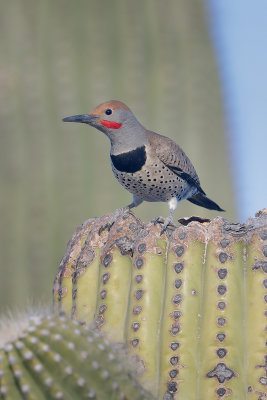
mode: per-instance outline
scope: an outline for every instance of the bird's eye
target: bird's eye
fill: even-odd
[[[108,108],[108,109],[105,110],[105,114],[107,115],[111,115],[112,114],[112,110]]]

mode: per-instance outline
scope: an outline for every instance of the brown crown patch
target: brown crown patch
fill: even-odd
[[[126,110],[131,112],[131,110],[123,103],[119,101],[115,100],[111,100],[101,104],[94,108],[90,115],[94,116],[98,116],[104,114],[106,109],[110,108],[111,110],[122,109]]]

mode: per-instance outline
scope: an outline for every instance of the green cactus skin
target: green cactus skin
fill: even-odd
[[[96,312],[96,325],[106,332],[106,336],[111,340],[125,342],[127,339],[127,319],[129,296],[132,278],[132,264],[131,251],[129,247],[139,231],[141,226],[134,216],[126,219],[121,218],[119,226],[116,224],[111,228],[109,236],[104,246],[101,251],[101,256],[99,268],[99,274],[98,297]],[[89,285],[86,279],[85,284]]]
[[[197,387],[198,347],[199,333],[200,307],[199,303],[202,289],[202,266],[204,257],[205,245],[205,237],[203,225],[194,223],[189,227],[181,227],[175,230],[169,245],[166,267],[165,296],[164,294],[165,301],[162,320],[161,347],[160,390],[160,398],[162,398],[167,389],[174,394],[177,389],[180,398],[190,400],[196,399]]]
[[[72,400],[91,399],[100,400],[111,399],[115,400],[120,399],[153,400],[152,395],[143,389],[133,376],[126,363],[126,357],[118,353],[117,349],[97,333],[82,326],[75,321],[70,321],[63,317],[56,318],[52,317],[35,317],[29,320],[29,325],[17,338],[4,344],[0,351],[0,400],[40,400],[59,399]]]
[[[136,251],[133,258],[132,281],[129,303],[128,333],[127,338],[130,348],[133,354],[137,354],[142,361],[145,373],[139,380],[157,396],[158,391],[158,384],[155,378],[159,373],[159,363],[160,359],[158,351],[161,342],[160,337],[160,329],[161,311],[164,300],[166,245],[166,235],[160,236],[161,229],[160,225],[148,224],[145,230],[137,237],[136,246]]]
[[[238,400],[249,399],[265,400],[267,396],[266,312],[267,308],[267,212],[264,210],[246,224],[232,224],[220,217],[210,222],[198,223],[198,219],[161,235],[161,225],[151,223],[144,225],[131,213],[118,218],[109,232],[105,230],[99,236],[98,231],[106,216],[84,225],[88,236],[95,239],[87,241],[82,250],[80,242],[76,253],[75,237],[70,253],[77,255],[72,260],[74,272],[78,270],[80,256],[92,247],[95,253],[99,247],[99,256],[95,258],[94,268],[99,271],[95,283],[86,278],[86,271],[92,267],[92,261],[83,264],[84,273],[76,280],[59,307],[60,299],[59,294],[65,284],[60,278],[68,265],[68,256],[63,261],[57,276],[54,296],[56,309],[76,318],[88,324],[94,323],[100,331],[109,338],[127,343],[131,354],[137,359],[143,370],[138,380],[159,399],[170,400]],[[88,312],[83,314],[75,302],[74,289],[81,298],[80,304],[86,304]]]
[[[243,237],[233,237],[222,232],[224,223],[221,218],[217,218],[209,225],[208,232],[209,240],[207,245],[203,278],[203,293],[201,307],[200,353],[199,376],[199,395],[201,399],[208,398],[214,398],[215,393],[218,398],[234,394],[234,400],[245,400],[247,391],[244,372],[244,356],[245,340],[244,317],[244,281],[245,265],[243,257],[244,247]]]
[[[248,393],[247,398],[253,400],[265,400],[267,396],[267,326],[266,322],[267,318],[267,225],[263,226],[259,224],[256,231],[252,229],[248,236],[246,251],[247,278],[246,283],[246,326],[247,358],[246,362],[247,372],[246,370]]]
[[[101,225],[107,218],[103,217],[101,223],[94,219],[87,220],[82,226],[77,229],[68,245],[66,253],[61,263],[64,267],[60,266],[60,271],[56,278],[54,285],[54,289],[57,293],[57,302],[53,302],[55,311],[60,313],[62,310],[73,317],[80,321],[86,320],[91,322],[94,317],[97,300],[95,293],[98,287],[98,283],[100,256],[100,249],[104,244],[107,237],[107,232],[103,232],[100,238],[98,231]],[[90,289],[88,291],[88,281],[91,282]],[[79,280],[79,291],[77,288]],[[86,267],[90,264],[90,268]]]

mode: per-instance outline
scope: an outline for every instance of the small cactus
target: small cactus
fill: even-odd
[[[143,389],[137,382],[127,365],[126,358],[118,348],[111,344],[97,333],[83,326],[75,321],[71,321],[64,317],[42,316],[35,315],[31,317],[25,316],[23,321],[9,322],[3,320],[0,332],[0,400],[39,400],[60,399],[71,400],[92,399],[99,400],[120,399],[153,400],[152,395]]]
[[[171,232],[161,234],[161,224],[149,223],[145,225],[131,213],[119,217],[108,232],[99,230],[109,216],[87,221],[77,230],[69,244],[54,282],[54,306],[57,313],[62,312],[86,324],[92,324],[109,339],[127,343],[131,353],[143,363],[145,372],[138,380],[159,399],[195,400],[230,399],[236,400],[253,399],[262,400],[267,398],[267,346],[266,325],[267,293],[267,211],[263,210],[245,224],[232,224],[219,217],[210,222],[201,223],[196,221],[177,227]]]

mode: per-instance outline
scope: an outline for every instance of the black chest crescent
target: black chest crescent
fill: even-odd
[[[142,168],[146,161],[146,153],[145,146],[140,146],[142,147],[139,147],[134,150],[116,155],[110,155],[113,164],[115,168],[119,171],[129,173],[133,173],[138,171]]]

